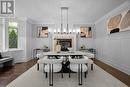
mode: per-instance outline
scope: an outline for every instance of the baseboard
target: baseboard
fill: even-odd
[[[14,63],[18,63],[27,62],[32,59],[33,59],[31,56],[30,58],[26,58],[14,59]]]
[[[125,67],[119,65],[114,63],[110,60],[106,60],[102,58],[96,58],[99,60],[115,68],[129,75],[130,75],[130,70]]]

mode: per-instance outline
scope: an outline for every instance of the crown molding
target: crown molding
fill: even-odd
[[[110,17],[108,16],[112,16],[112,14],[116,14],[123,11],[128,8],[130,7],[130,1],[125,1],[124,3],[120,5],[116,8],[109,12],[105,15],[97,20],[95,23],[96,24],[103,20],[104,19]]]

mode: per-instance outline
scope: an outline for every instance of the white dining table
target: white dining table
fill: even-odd
[[[71,52],[73,51],[69,52],[71,51],[61,52],[63,51],[58,52],[54,51],[50,51],[48,52],[42,52],[37,54],[37,58],[41,59],[42,58],[45,56],[87,56],[88,58],[92,58],[94,61],[95,56],[94,58],[95,55],[93,53],[89,52],[75,51]],[[92,61],[91,66],[91,70],[93,70],[93,61],[90,59]],[[65,58],[65,62],[67,57],[63,57]]]
[[[48,52],[44,52],[37,54],[37,57],[42,56],[71,56],[75,55],[76,57],[76,55],[87,56],[89,58],[94,58],[94,54],[89,52],[75,51],[71,52],[73,51],[70,52],[70,51],[63,52],[63,51],[58,52],[54,51],[50,51]]]

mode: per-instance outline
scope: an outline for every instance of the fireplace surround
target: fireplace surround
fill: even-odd
[[[72,48],[72,39],[57,39],[57,43],[58,41],[60,46],[61,44],[61,51],[70,51],[66,48]]]
[[[76,52],[76,34],[54,34],[52,37],[53,44],[52,45],[53,51],[56,51],[57,47],[56,49],[57,45],[61,45],[61,51],[68,51],[67,47],[68,48],[72,48],[74,52],[75,50]]]

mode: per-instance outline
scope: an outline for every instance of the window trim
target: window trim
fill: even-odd
[[[16,21],[14,21],[10,20],[12,21],[9,20],[7,24],[7,32],[6,30],[7,36],[6,34],[7,38],[7,49],[9,50],[13,50],[11,51],[16,50],[20,50],[19,47],[19,23]],[[18,37],[17,42],[17,48],[9,48],[9,22],[14,22],[18,24],[16,30],[17,28],[17,36],[18,34],[17,39]]]

